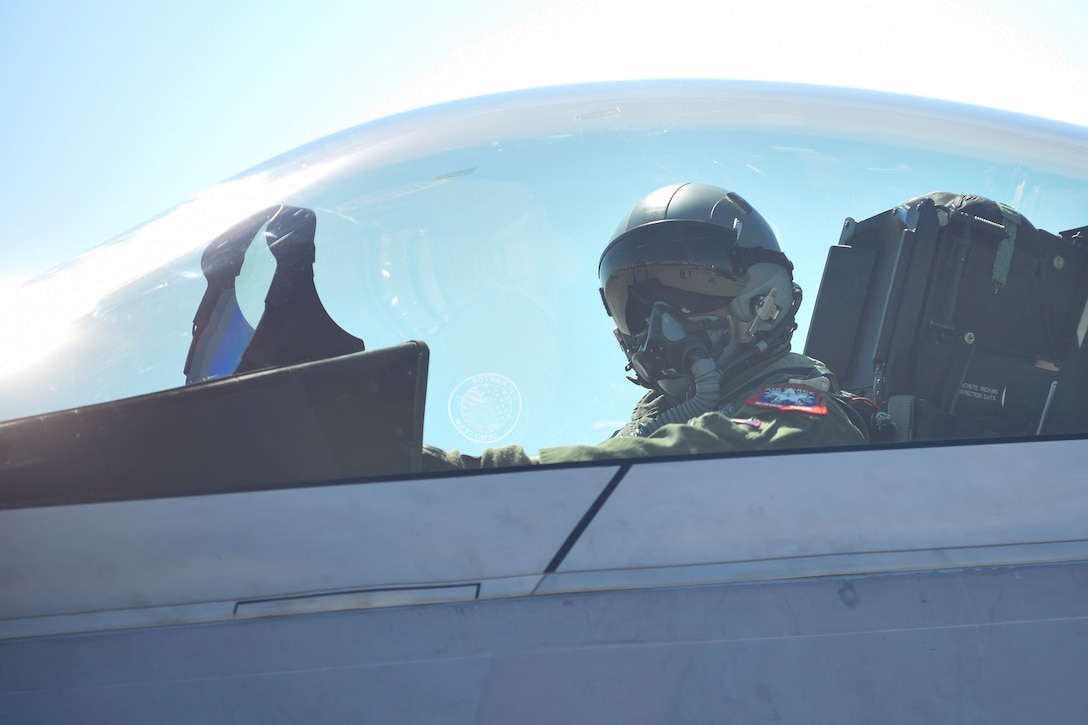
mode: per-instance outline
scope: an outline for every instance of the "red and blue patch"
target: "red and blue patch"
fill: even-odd
[[[819,415],[826,415],[828,411],[821,394],[817,391],[802,387],[788,385],[786,386],[771,386],[760,388],[757,395],[747,400],[747,405],[759,408],[786,411],[796,411]]]

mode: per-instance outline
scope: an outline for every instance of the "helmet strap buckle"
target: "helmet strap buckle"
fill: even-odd
[[[735,337],[738,343],[744,344],[754,341],[759,330],[772,327],[782,312],[782,308],[774,303],[778,292],[778,288],[772,288],[767,294],[760,298],[756,307],[754,319]]]

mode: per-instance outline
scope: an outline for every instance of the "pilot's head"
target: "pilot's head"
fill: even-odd
[[[792,281],[792,265],[781,251],[773,231],[762,216],[736,193],[705,184],[685,183],[663,187],[641,199],[620,222],[601,258],[598,271],[605,308],[616,323],[616,335],[641,385],[681,398],[690,393],[693,378],[692,365],[699,359],[712,359],[715,368],[728,375],[730,369],[787,346],[794,327],[793,317],[800,302],[800,289]]]

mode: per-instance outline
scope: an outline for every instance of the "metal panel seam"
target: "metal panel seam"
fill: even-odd
[[[545,569],[543,573],[548,574],[555,572],[583,533],[630,469],[633,464],[627,463],[620,467],[569,535]]]

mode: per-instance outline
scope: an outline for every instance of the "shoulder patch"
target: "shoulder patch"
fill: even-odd
[[[747,405],[759,408],[776,410],[804,412],[819,415],[826,415],[828,410],[823,400],[823,396],[817,391],[809,388],[793,385],[779,385],[760,388],[756,395],[746,401]]]

